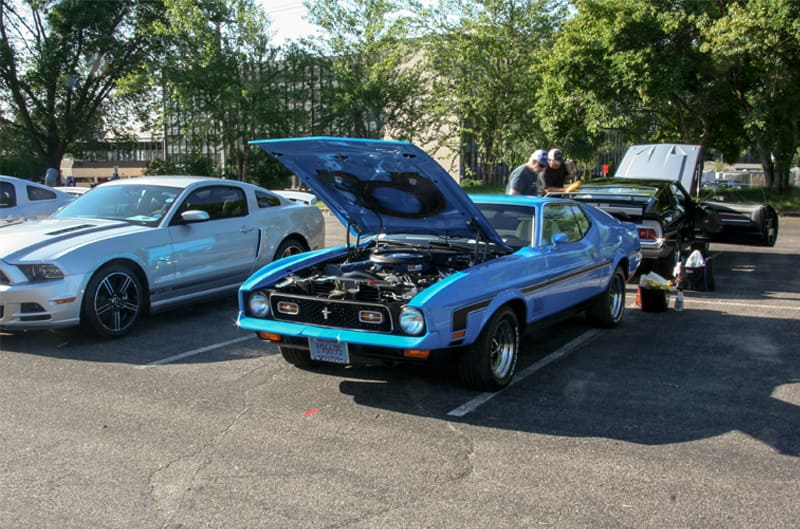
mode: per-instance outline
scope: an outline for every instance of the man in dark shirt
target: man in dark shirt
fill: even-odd
[[[547,165],[541,176],[541,179],[538,186],[540,195],[544,195],[549,192],[556,191],[562,191],[568,179],[569,173],[565,165],[561,151],[556,148],[549,150]]]
[[[541,177],[540,175],[547,163],[547,155],[545,151],[541,149],[537,149],[530,157],[527,163],[517,167],[511,172],[506,189],[506,194],[513,195],[517,194],[522,195],[537,195],[537,185]]]

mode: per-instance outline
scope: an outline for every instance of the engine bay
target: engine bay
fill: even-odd
[[[384,303],[406,302],[423,290],[455,272],[468,268],[488,258],[485,254],[476,255],[474,251],[466,249],[466,245],[437,247],[400,245],[389,243],[379,243],[364,249],[353,247],[346,256],[296,272],[284,278],[274,286],[274,291],[285,294],[305,295],[340,301],[354,301]]]

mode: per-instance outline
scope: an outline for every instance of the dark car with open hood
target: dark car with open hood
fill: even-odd
[[[669,144],[632,145],[626,152],[612,178],[596,179],[573,186],[569,191],[551,194],[596,206],[621,220],[637,223],[645,266],[669,278],[676,263],[696,248],[706,252],[710,242],[774,246],[778,235],[778,214],[769,204],[741,204],[700,199],[703,158],[700,145]]]

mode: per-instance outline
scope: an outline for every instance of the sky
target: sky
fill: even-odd
[[[276,44],[282,44],[286,41],[313,34],[316,27],[302,19],[307,11],[303,4],[303,0],[259,0],[265,11],[272,21],[272,29],[275,33]]]

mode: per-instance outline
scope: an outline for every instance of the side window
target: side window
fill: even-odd
[[[589,219],[583,211],[578,205],[570,206],[572,210],[576,220],[576,224],[579,235],[577,240],[584,237],[590,229],[591,223]]]
[[[256,200],[259,208],[263,208],[279,206],[281,204],[280,200],[277,196],[261,191],[256,191]]]
[[[16,194],[15,189],[13,184],[9,182],[0,182],[0,207],[15,207],[17,204]]]
[[[237,187],[229,186],[208,186],[194,191],[189,195],[180,208],[178,214],[190,210],[197,210],[206,211],[209,215],[211,220],[243,216],[247,214],[247,209],[246,198],[243,190]]]
[[[51,200],[56,198],[56,193],[50,189],[33,186],[26,186],[26,191],[29,201]]]
[[[553,236],[558,233],[562,233],[566,234],[568,238],[568,242],[574,242],[580,240],[583,236],[584,232],[581,230],[576,213],[580,214],[588,225],[588,221],[580,210],[576,206],[565,204],[547,204],[543,212],[542,245],[548,245],[553,244]]]
[[[248,212],[246,197],[244,191],[239,188],[230,187],[225,189],[223,197],[221,217],[226,218],[239,217],[246,216]]]

